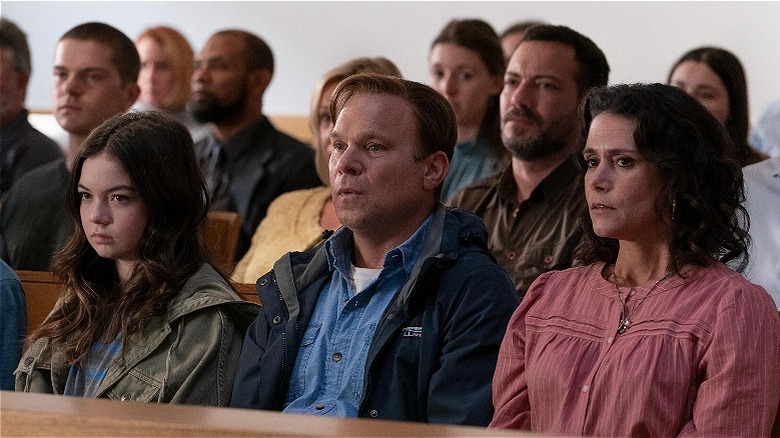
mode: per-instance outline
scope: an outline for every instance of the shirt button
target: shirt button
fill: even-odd
[[[607,340],[607,343],[610,344],[612,343],[614,339],[613,337],[609,337]]]
[[[582,387],[582,391],[583,393],[587,393],[589,390],[589,384],[588,386],[587,384]]]
[[[282,320],[283,319],[279,316],[275,316],[273,319],[273,323],[276,324],[280,324]]]
[[[378,411],[376,410],[371,410],[369,413],[369,415],[373,418],[379,417],[378,416]]]
[[[322,404],[319,404],[315,406],[315,409],[318,410],[322,410],[326,407]]]
[[[636,289],[631,289],[629,292],[629,296],[634,296],[636,293],[637,292]]]
[[[511,250],[506,253],[506,257],[511,260],[514,260],[516,257],[516,252]]]
[[[268,282],[267,278],[262,278],[264,279],[261,279],[259,283],[261,287],[262,286],[263,286],[267,284]]]
[[[335,352],[332,357],[333,361],[338,362],[342,359],[342,354],[338,352]]]
[[[121,401],[127,401],[131,399],[130,395],[128,394],[122,394],[120,398]]]

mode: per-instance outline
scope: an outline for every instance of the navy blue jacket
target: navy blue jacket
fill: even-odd
[[[509,319],[517,304],[513,286],[506,275],[495,263],[486,246],[487,234],[482,220],[464,210],[446,209],[440,206],[433,219],[429,236],[409,281],[398,293],[386,310],[373,338],[367,357],[363,397],[359,407],[359,416],[397,420],[486,426],[492,418],[491,384],[499,348]],[[263,306],[260,313],[247,331],[234,384],[231,406],[282,411],[301,339],[307,328],[321,291],[331,280],[323,245],[305,253],[291,253],[278,260],[272,271],[258,279],[256,289]]]

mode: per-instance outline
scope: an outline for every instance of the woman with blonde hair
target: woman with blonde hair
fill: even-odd
[[[141,64],[138,79],[138,85],[141,91],[134,110],[156,110],[171,116],[188,128],[195,139],[205,135],[207,130],[204,125],[197,122],[185,109],[190,97],[194,53],[192,48],[184,36],[175,29],[165,26],[149,27],[141,33],[136,40],[136,47],[139,53]]]
[[[328,162],[332,151],[332,147],[329,136],[333,128],[333,122],[330,118],[329,111],[330,98],[338,83],[350,76],[360,73],[374,73],[401,77],[401,73],[391,61],[382,57],[353,59],[326,72],[319,81],[312,96],[309,118],[309,126],[314,137],[315,163],[318,174],[325,186],[295,191],[283,194],[273,201],[266,216],[256,230],[249,249],[236,266],[232,275],[232,280],[241,283],[253,283],[262,275],[269,271],[278,258],[290,251],[304,251],[312,248],[323,241],[323,233],[327,230],[335,230],[341,226],[335,214],[329,185]]]

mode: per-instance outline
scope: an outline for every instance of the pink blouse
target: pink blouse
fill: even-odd
[[[593,265],[546,273],[536,280],[511,319],[501,347],[493,383],[494,417],[490,427],[525,429],[549,433],[620,436],[769,436],[780,398],[780,320],[772,300],[763,288],[756,286],[722,264],[692,270],[683,278],[676,276],[635,288],[618,287],[602,278],[603,262]],[[625,298],[630,327],[622,334],[617,333],[621,312]]]

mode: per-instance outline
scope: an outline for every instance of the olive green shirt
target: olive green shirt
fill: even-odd
[[[467,209],[483,219],[489,234],[488,246],[498,263],[506,272],[515,285],[517,295],[521,299],[531,284],[538,276],[547,271],[571,267],[574,259],[574,252],[582,236],[579,226],[579,217],[586,205],[581,175],[573,159],[564,161],[537,186],[527,200],[521,203],[517,202],[517,186],[513,178],[510,164],[499,174],[475,182],[457,192],[448,204],[452,206]]]

